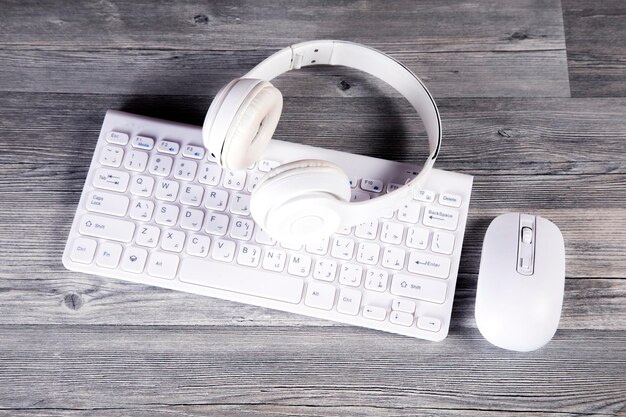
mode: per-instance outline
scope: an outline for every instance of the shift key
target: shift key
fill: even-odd
[[[135,228],[135,224],[131,222],[122,220],[114,219],[102,216],[94,215],[83,215],[80,221],[79,228],[79,234],[128,243],[132,240]]]

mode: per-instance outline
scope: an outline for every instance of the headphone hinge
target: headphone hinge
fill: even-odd
[[[312,65],[331,65],[333,56],[334,42],[330,40],[318,41],[306,42],[294,45],[291,46],[292,55],[290,69],[300,69],[300,68]]]

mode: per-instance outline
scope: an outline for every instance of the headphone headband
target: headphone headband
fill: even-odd
[[[291,70],[313,65],[322,65],[345,66],[365,72],[387,83],[405,97],[417,112],[422,120],[428,137],[430,154],[420,173],[403,187],[391,193],[396,197],[407,192],[413,195],[419,190],[430,171],[438,154],[441,143],[441,119],[433,97],[418,77],[405,66],[391,57],[375,49],[362,45],[345,41],[331,40],[316,40],[293,45],[279,51],[267,58],[241,78],[253,78],[269,81],[278,76]],[[366,203],[370,205],[377,199],[379,204],[384,204],[387,196],[382,196],[367,202],[350,204],[361,204]]]

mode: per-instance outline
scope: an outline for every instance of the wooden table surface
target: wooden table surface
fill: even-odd
[[[3,0],[0,11],[0,416],[367,415],[626,415],[626,4],[621,0],[595,2],[578,0],[328,1],[199,1],[160,2],[108,0],[67,1]],[[219,300],[65,271],[60,259],[106,109],[116,109],[200,125],[213,96],[226,81],[239,76],[273,52],[289,44],[318,38],[346,39],[371,45],[402,61],[425,81],[440,106],[445,137],[437,167],[474,175],[475,180],[449,337],[440,344]],[[566,291],[560,327],[552,342],[537,352],[522,354],[494,348],[480,336],[472,316],[482,239],[492,217],[508,211],[530,212],[550,218],[562,229],[566,244]],[[368,76],[346,69],[320,67],[286,75],[275,82],[285,96],[285,108],[276,138],[402,161],[415,161],[423,152],[418,118],[398,95]]]

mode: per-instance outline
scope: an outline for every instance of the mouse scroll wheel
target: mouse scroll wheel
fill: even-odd
[[[529,227],[522,227],[521,234],[521,238],[522,242],[528,244],[532,243],[532,229]]]

